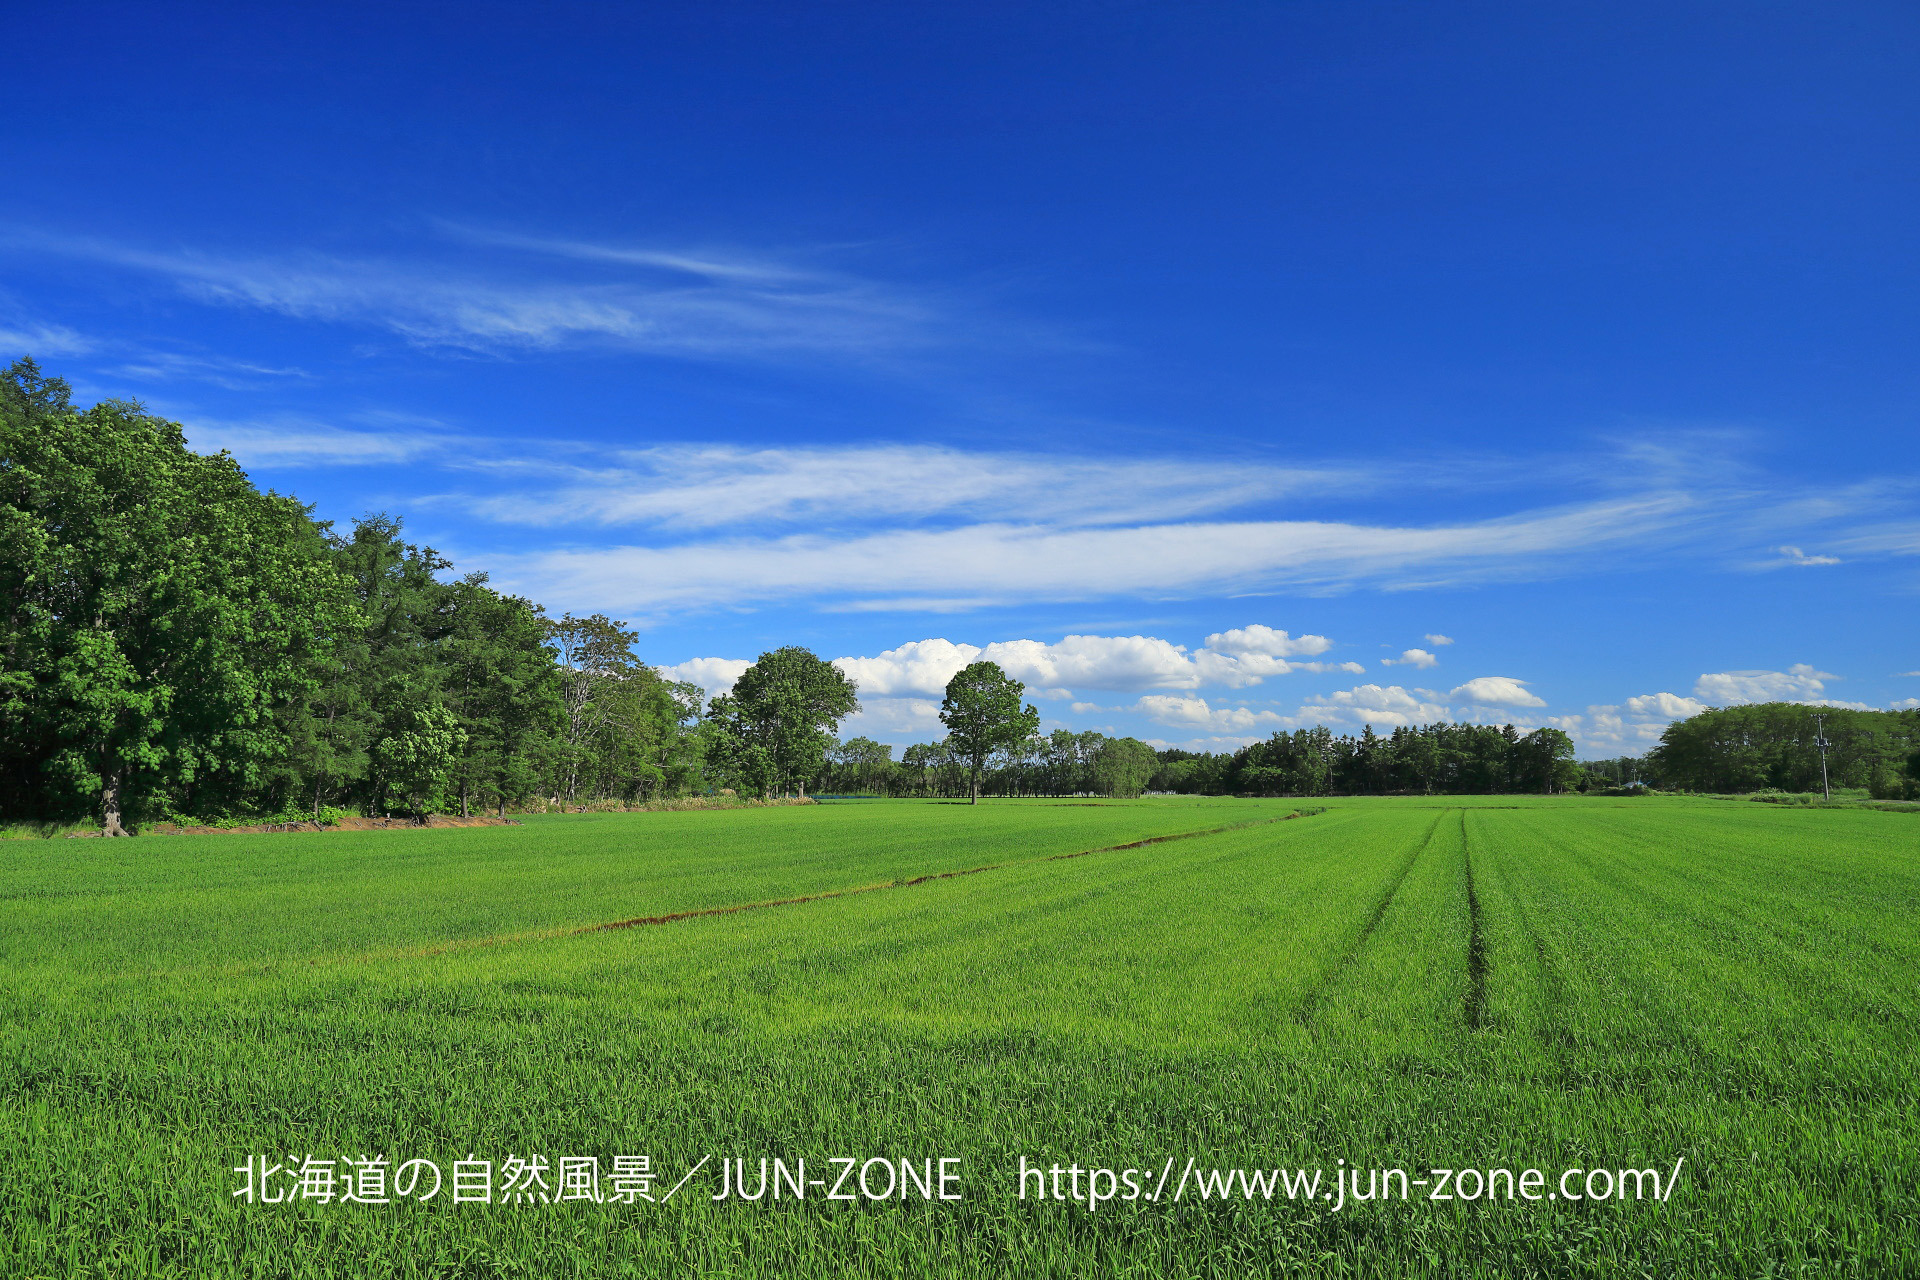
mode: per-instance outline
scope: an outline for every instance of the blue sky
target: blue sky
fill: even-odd
[[[849,728],[899,743],[933,737],[939,683],[982,652],[1030,682],[1049,723],[1218,748],[1299,724],[1472,719],[1566,726],[1589,754],[1642,751],[1668,719],[1704,705],[1777,698],[1920,706],[1920,368],[1915,246],[1920,11],[1903,5],[979,5],[44,6],[9,17],[16,57],[0,87],[0,355],[32,354],[86,398],[135,396],[334,520],[385,509],[458,563],[559,610],[604,611],[643,627],[643,656],[718,688],[758,651],[791,642],[849,662],[868,708]]]

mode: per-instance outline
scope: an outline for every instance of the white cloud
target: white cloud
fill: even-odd
[[[1438,663],[1438,657],[1425,649],[1413,648],[1404,651],[1398,659],[1381,659],[1382,665],[1405,665],[1421,669],[1435,667]]]
[[[707,657],[693,659],[674,665],[657,668],[669,680],[696,684],[704,688],[710,697],[727,692],[752,663],[748,660]]]
[[[1308,705],[1301,707],[1298,719],[1316,718],[1395,726],[1405,726],[1442,721],[1449,718],[1448,706],[1431,699],[1438,696],[1426,690],[1410,690],[1398,685],[1368,684],[1310,699]]]
[[[1259,623],[1243,628],[1234,628],[1225,632],[1211,634],[1206,639],[1206,647],[1218,653],[1240,657],[1252,656],[1282,658],[1303,655],[1311,656],[1323,653],[1332,647],[1332,641],[1324,636],[1308,634],[1294,637],[1284,630],[1278,630]]]
[[[941,637],[906,643],[872,657],[844,657],[835,659],[834,664],[857,684],[863,695],[890,696],[911,693],[941,696],[948,681],[963,668],[980,657],[982,650],[977,646],[953,643]]]
[[[1069,688],[1105,690],[1193,689],[1216,684],[1237,688],[1295,670],[1363,670],[1356,664],[1300,663],[1259,653],[1221,654],[1210,648],[1193,651],[1157,637],[1070,635],[1052,643],[1023,638],[979,646],[937,638],[914,641],[869,657],[851,656],[833,660],[863,690],[882,695],[913,693],[938,697],[954,674],[973,661],[991,661],[1030,687],[1035,697],[1062,697]],[[1332,642],[1316,635],[1289,639],[1286,633],[1261,626],[1223,635],[1265,632],[1260,641],[1272,647],[1295,645],[1305,652],[1321,652]],[[1209,636],[1209,644],[1224,636]]]
[[[1783,545],[1775,549],[1782,558],[1778,563],[1796,566],[1817,566],[1836,565],[1843,562],[1838,558],[1826,555],[1808,555],[1799,546]]]
[[[116,376],[151,382],[187,381],[208,383],[232,390],[252,390],[277,380],[291,379],[311,381],[312,375],[298,368],[281,368],[217,356],[194,355],[163,351],[146,351],[111,369]]]
[[[856,736],[936,738],[945,736],[945,730],[939,719],[940,702],[931,699],[862,696],[860,711],[842,722],[839,734],[843,740]]]
[[[1804,701],[1819,698],[1824,691],[1824,681],[1839,678],[1830,673],[1821,672],[1806,664],[1795,664],[1786,672],[1751,670],[1701,674],[1693,690],[1695,698],[1714,705],[1732,705],[1776,701]]]
[[[1629,713],[1636,716],[1659,717],[1669,720],[1688,718],[1707,710],[1707,703],[1666,692],[1659,693],[1631,697],[1626,700],[1625,707]]]
[[[1483,676],[1468,681],[1450,691],[1449,698],[1489,706],[1512,707],[1544,707],[1547,702],[1524,688],[1528,682],[1505,676]]]
[[[359,431],[301,419],[270,421],[230,422],[197,418],[185,431],[193,449],[203,452],[229,451],[244,465],[264,468],[321,465],[391,465],[417,460],[444,449],[454,442],[447,437],[412,431],[391,432]]]
[[[1270,711],[1257,712],[1241,707],[1212,708],[1204,698],[1188,696],[1147,695],[1140,698],[1133,708],[1158,723],[1178,728],[1202,728],[1219,732],[1244,731],[1264,725],[1279,725],[1285,722],[1282,716]]]
[[[1036,454],[967,452],[923,444],[747,450],[728,446],[674,446],[622,453],[611,463],[568,467],[559,486],[473,501],[474,509],[501,520],[538,525],[591,524],[697,529],[770,522],[839,525],[858,520],[1005,519],[1092,526],[1182,519],[1347,483],[1343,473],[1172,459],[1107,460]]]
[[[871,608],[946,600],[968,605],[1029,600],[1085,600],[1106,597],[1192,597],[1219,593],[1373,580],[1403,588],[1527,570],[1534,557],[1565,549],[1641,539],[1684,514],[1684,498],[1652,497],[1454,526],[1398,528],[1309,521],[1202,522],[1117,528],[1081,528],[985,523],[950,529],[904,529],[845,535],[799,534],[775,538],[735,538],[670,546],[556,550],[494,558],[489,567],[511,589],[537,590],[555,608],[585,607],[634,615],[808,596],[824,603],[847,597]]]
[[[1913,671],[1897,673],[1898,677],[1920,677],[1920,670]]]
[[[1436,646],[1442,646],[1454,644],[1454,639],[1444,635],[1432,633],[1428,633],[1423,638],[1430,643]]]
[[[1896,710],[1920,708],[1920,698],[1909,697],[1905,699],[1890,703],[1891,709]]]
[[[1657,743],[1666,726],[1665,722],[1628,721],[1620,713],[1620,707],[1612,705],[1597,705],[1588,707],[1587,713],[1547,718],[1546,723],[1567,733],[1574,740],[1578,753],[1584,757],[1638,756]]]
[[[90,339],[67,327],[54,324],[28,322],[0,326],[0,364],[9,364],[19,357],[30,357],[43,363],[48,357],[66,357],[83,355],[93,350],[95,345]]]
[[[1009,675],[1035,686],[1124,690],[1154,688],[1191,688],[1201,683],[1201,677],[1185,648],[1157,638],[1143,636],[1119,637],[1070,635],[1053,644],[1026,639],[992,643],[980,652],[984,659],[998,663]]]
[[[153,273],[202,302],[268,311],[300,319],[379,326],[419,345],[495,351],[595,344],[684,357],[796,357],[832,355],[862,358],[925,346],[960,325],[926,301],[854,275],[723,252],[635,249],[523,240],[517,246],[549,260],[528,270],[497,259],[445,261],[356,259],[307,254],[250,259],[192,252],[152,252],[98,241],[14,234],[13,247],[59,253]],[[597,270],[560,266],[553,261],[596,264]]]

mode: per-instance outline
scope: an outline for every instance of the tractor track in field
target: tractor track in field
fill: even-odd
[[[1380,924],[1417,862],[1430,846],[1447,811],[1442,811],[1400,868],[1386,892],[1378,902],[1359,934],[1322,978],[1301,999],[1294,1009],[1294,1019],[1305,1026],[1311,1026],[1319,1002],[1324,995],[1354,963]]]
[[[1488,968],[1482,912],[1472,868],[1471,848],[1466,829],[1466,814],[1464,808],[1461,812],[1461,833],[1464,875],[1469,917],[1469,936],[1467,958],[1467,989],[1464,996],[1464,1017],[1469,1030],[1478,1031],[1484,1026],[1486,1007],[1486,980]]]
[[[1121,851],[1174,841],[1204,837],[1292,820],[1304,816],[1298,810],[1281,816],[1192,831],[1167,834],[1114,845],[927,874],[916,877],[792,897],[661,914],[595,924],[563,931],[567,936],[674,923],[685,920],[747,912],[912,887],[934,882],[1038,863],[1071,860],[1102,853]]]

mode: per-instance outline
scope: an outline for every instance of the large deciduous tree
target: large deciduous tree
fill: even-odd
[[[786,647],[765,653],[737,679],[730,693],[713,699],[710,708],[714,747],[720,763],[761,794],[796,786],[804,796],[805,781],[819,773],[841,720],[859,709],[856,686],[843,672],[803,647]]]
[[[251,792],[284,744],[283,712],[312,694],[323,660],[356,623],[352,604],[307,508],[288,497],[257,491],[229,454],[193,454],[179,425],[148,415],[136,402],[108,401],[76,413],[66,386],[23,359],[0,376],[0,758],[11,794],[0,798],[8,810],[64,817],[93,808],[108,835],[120,835],[173,790]]]
[[[994,751],[1013,749],[1038,730],[1039,716],[1033,705],[1023,705],[1024,684],[1007,675],[994,661],[978,661],[957,672],[947,684],[940,714],[954,752],[967,762],[972,804],[979,802],[981,773]]]

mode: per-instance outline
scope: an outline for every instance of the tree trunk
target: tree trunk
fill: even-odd
[[[467,786],[464,779],[461,785],[461,815],[463,819],[469,818],[469,795]]]
[[[103,824],[103,834],[108,837],[123,837],[131,835],[122,824],[121,792],[124,782],[124,773],[117,771],[108,775],[104,782],[102,794]]]
[[[971,804],[976,805],[979,803],[980,793],[980,787],[979,776],[977,771],[971,776]]]

